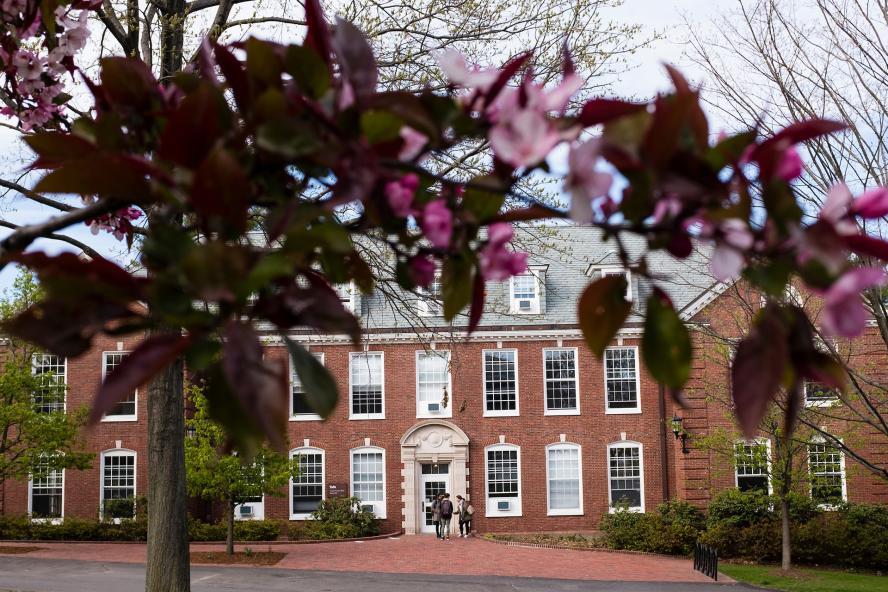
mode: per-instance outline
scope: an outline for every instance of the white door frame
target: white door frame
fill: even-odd
[[[425,516],[426,501],[425,496],[426,483],[431,482],[444,482],[444,488],[442,493],[450,491],[450,468],[448,463],[438,463],[441,464],[448,464],[448,473],[444,474],[422,474],[420,470],[419,481],[419,491],[420,499],[418,504],[419,514],[418,518],[419,532],[424,533],[435,533],[434,525],[426,525]],[[422,464],[432,464],[430,463],[421,463],[420,468]]]

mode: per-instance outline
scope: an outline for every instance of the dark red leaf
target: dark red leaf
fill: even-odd
[[[148,200],[151,196],[151,188],[147,176],[158,174],[156,168],[146,162],[132,156],[95,153],[76,160],[69,160],[43,177],[33,189],[39,193],[69,193],[123,199],[127,200],[120,205]]]
[[[223,349],[223,372],[227,381],[249,418],[253,420],[267,437],[274,448],[281,451],[286,449],[285,431],[289,397],[286,365],[280,361],[264,360],[258,335],[249,324],[232,321],[226,325]]]
[[[102,88],[107,99],[113,104],[121,105],[140,110],[150,109],[152,105],[161,101],[161,97],[158,83],[145,63],[140,59],[120,57],[112,57],[101,59],[101,76]]]
[[[192,340],[191,336],[178,334],[163,334],[149,337],[140,343],[105,379],[94,399],[90,415],[90,423],[96,424],[119,401],[147,383],[150,379],[184,352]]]
[[[216,44],[214,47],[214,52],[218,66],[233,94],[238,107],[243,111],[247,111],[252,106],[252,94],[248,76],[245,70],[243,63],[239,60],[225,47]]]
[[[574,62],[566,38],[562,47],[562,74],[564,78],[574,74],[576,70]]]
[[[562,211],[539,204],[525,208],[510,210],[489,219],[487,223],[500,222],[520,222],[537,220],[549,218],[565,218],[569,215]]]
[[[786,330],[781,322],[777,310],[768,308],[765,314],[738,346],[732,366],[732,391],[735,413],[743,432],[747,438],[754,438],[768,407],[781,384],[788,359],[788,349],[786,341]]]
[[[517,56],[506,63],[501,69],[500,74],[484,95],[483,107],[485,108],[491,104],[500,93],[509,81],[524,65],[532,56],[533,52],[528,51]]]
[[[372,49],[362,32],[350,22],[337,18],[332,41],[343,77],[349,81],[356,97],[359,101],[371,96],[376,92],[377,78],[377,65]]]
[[[844,241],[849,248],[857,254],[875,257],[888,262],[888,242],[882,240],[865,234],[843,236]]]
[[[248,217],[248,207],[251,194],[249,179],[234,155],[223,148],[217,148],[200,165],[195,174],[191,192],[191,202],[200,219],[201,227],[208,232],[219,231],[226,227],[241,235],[246,230]]]
[[[482,317],[486,292],[484,276],[480,273],[476,273],[474,277],[472,299],[469,316],[468,331],[469,334],[473,333],[477,327]]]
[[[306,0],[305,5],[305,13],[307,24],[307,34],[304,44],[315,50],[329,67],[331,60],[331,42],[329,29],[322,9],[318,0]]]
[[[164,159],[185,167],[194,168],[205,158],[227,126],[230,114],[220,91],[210,83],[202,83],[196,89],[183,99],[169,117],[162,133],[157,154]]]
[[[633,103],[620,100],[606,99],[591,99],[584,104],[580,112],[578,119],[581,124],[586,127],[600,124],[638,112],[645,109],[647,105],[643,103]]]
[[[674,233],[666,247],[671,254],[680,259],[684,259],[691,255],[693,248],[692,240],[686,234],[680,233]]]
[[[776,143],[786,140],[791,144],[795,144],[803,142],[825,135],[831,134],[845,129],[848,127],[846,123],[832,120],[815,118],[794,123],[784,128],[763,144]]]
[[[696,95],[692,93],[658,97],[655,102],[655,109],[650,126],[647,131],[642,147],[643,153],[648,160],[656,166],[663,166],[672,158],[678,148],[682,130],[687,127],[691,127],[694,108],[697,101]]]
[[[622,327],[631,310],[631,303],[625,298],[626,290],[626,278],[621,275],[613,275],[600,278],[588,286],[580,297],[578,304],[578,319],[583,336],[591,351],[600,358],[618,330]]]
[[[115,292],[122,292],[129,296],[131,300],[137,300],[143,296],[143,290],[147,283],[147,279],[134,276],[111,261],[101,258],[86,259],[69,252],[53,256],[41,252],[10,254],[5,260],[19,263],[35,271],[43,283],[50,283],[54,280],[68,281],[75,280],[95,285],[97,291],[112,287]]]
[[[70,133],[56,132],[42,132],[25,136],[24,140],[34,152],[38,154],[38,158],[30,167],[35,169],[44,168],[52,168],[64,161],[72,159],[78,159],[96,150],[96,145],[82,137]]]

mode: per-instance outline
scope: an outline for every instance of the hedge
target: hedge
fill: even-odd
[[[362,508],[359,498],[331,498],[322,501],[317,509],[308,521],[293,523],[288,527],[288,539],[293,540],[327,540],[364,537],[378,534],[378,523],[372,511]]]

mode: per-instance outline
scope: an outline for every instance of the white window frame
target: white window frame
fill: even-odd
[[[332,287],[339,297],[344,307],[353,314],[357,315],[359,311],[359,300],[355,282],[353,280],[345,284],[334,284]],[[342,290],[347,290],[348,294],[348,299],[343,298]]]
[[[523,315],[538,315],[543,313],[542,306],[543,279],[545,271],[544,267],[534,266],[528,268],[526,272],[517,276],[512,276],[509,280],[509,310],[510,314]],[[532,305],[530,309],[520,309],[518,304],[519,299],[515,298],[515,279],[518,277],[525,277],[529,276],[534,280],[532,284],[534,287],[534,297],[532,301]]]
[[[416,392],[415,400],[416,404],[416,418],[452,418],[452,413],[453,393],[451,363],[452,358],[450,350],[439,350],[419,350],[415,352]],[[427,410],[427,402],[421,402],[419,398],[420,388],[420,358],[424,355],[438,355],[446,358],[447,376],[447,382],[446,387],[448,395],[448,406],[436,414]],[[424,411],[421,407],[425,407]]]
[[[627,448],[634,447],[638,448],[639,454],[639,470],[640,492],[640,507],[631,507],[627,510],[631,512],[645,513],[645,481],[644,458],[644,448],[642,443],[636,441],[626,440],[622,440],[613,442],[607,445],[605,464],[607,475],[608,493],[607,502],[610,513],[614,513],[618,510],[613,506],[612,497],[612,481],[610,459],[610,451],[614,448]]]
[[[557,442],[546,446],[546,482],[547,516],[571,516],[584,514],[583,478],[582,455],[582,449],[581,445],[571,442]],[[579,507],[574,509],[552,509],[551,504],[550,466],[549,457],[549,453],[554,450],[569,450],[577,450],[578,476],[578,487]]]
[[[28,489],[27,512],[31,522],[36,523],[61,524],[63,522],[65,514],[65,483],[66,477],[64,468],[54,469],[61,472],[61,508],[59,517],[48,518],[32,517],[33,507],[33,475],[30,475],[28,481]]]
[[[822,437],[813,437],[806,447],[808,467],[808,489],[809,497],[813,498],[814,474],[812,470],[811,455],[810,445],[824,445],[832,448],[836,450],[840,456],[840,470],[842,497],[842,502],[848,502],[847,485],[846,460],[844,451]],[[818,508],[825,510],[832,510],[837,507],[833,504],[824,503],[818,504]]]
[[[766,471],[765,475],[767,483],[767,490],[769,495],[773,494],[772,474],[771,445],[770,439],[761,437],[750,440],[744,439],[735,440],[734,445],[734,467],[735,485],[739,490],[739,484],[740,480],[739,469],[736,456],[736,446],[741,445],[751,446],[754,445],[764,445],[766,448]]]
[[[517,445],[505,443],[498,443],[500,444],[491,445],[484,448],[484,455],[485,489],[484,493],[485,501],[485,518],[513,517],[522,517],[522,478],[521,447]],[[517,495],[514,497],[490,497],[489,492],[489,463],[488,452],[493,451],[505,451],[503,450],[516,451],[517,469]],[[496,509],[497,502],[506,499],[512,500],[511,508],[507,511],[503,511]]]
[[[361,505],[372,505],[375,517],[379,519],[387,519],[387,473],[386,452],[384,448],[375,446],[363,446],[354,448],[349,451],[349,459],[350,463],[349,468],[350,496],[355,497],[354,484],[355,486],[354,473],[354,455],[367,452],[380,452],[382,460],[382,501],[361,501]]]
[[[638,346],[612,346],[606,348],[602,366],[604,377],[604,398],[605,414],[638,414],[642,413],[641,404],[641,371]],[[634,352],[636,393],[636,406],[633,408],[610,408],[609,404],[608,395],[607,357],[607,352],[615,350],[631,350]]]
[[[606,265],[604,266],[591,266],[586,275],[591,275],[595,272],[599,273],[599,278],[603,278],[609,276],[620,275],[624,275],[627,283],[627,288],[624,298],[629,302],[634,302],[634,296],[632,286],[632,271],[620,265]]]
[[[543,378],[543,393],[544,415],[554,416],[577,415],[581,415],[580,406],[580,392],[578,348],[574,347],[554,347],[552,348],[543,348],[542,353],[543,370],[542,374]],[[574,409],[549,409],[547,388],[550,381],[546,375],[546,353],[553,351],[572,351],[574,362],[574,378],[576,405]]]
[[[319,454],[321,458],[321,501],[326,500],[326,455],[324,450],[316,447],[308,446],[304,446],[290,450],[289,458],[292,459],[298,456],[306,454]],[[311,513],[295,512],[294,507],[294,498],[293,494],[294,482],[292,475],[289,480],[288,493],[289,520],[311,520]]]
[[[385,391],[385,356],[384,351],[366,351],[362,352],[349,352],[349,420],[378,420],[385,419],[386,402]],[[353,400],[353,365],[356,357],[368,356],[369,355],[379,355],[381,372],[380,382],[381,388],[381,413],[354,413]]]
[[[813,384],[817,384],[819,383],[808,381],[803,382],[803,395],[805,407],[812,408],[812,407],[821,408],[827,408],[840,405],[841,404],[841,400],[838,394],[833,398],[820,400],[808,400],[808,385]]]
[[[520,411],[519,368],[518,361],[518,350],[509,348],[500,348],[496,349],[482,349],[482,393],[483,417],[503,417],[520,416]],[[487,410],[487,383],[486,354],[489,352],[512,352],[514,355],[514,368],[515,384],[514,388],[515,394],[515,410]]]
[[[62,383],[63,392],[62,411],[63,413],[67,413],[67,388],[68,366],[68,361],[67,357],[61,356],[56,356],[53,354],[43,352],[33,353],[31,358],[32,376],[37,376],[36,372],[37,368],[36,360],[37,356],[52,356],[62,358],[64,370],[64,375]]]
[[[138,387],[134,392],[134,411],[132,414],[120,415],[104,415],[101,420],[103,422],[126,422],[137,421],[138,417]],[[104,351],[102,354],[102,382],[104,383],[107,377],[108,356],[111,355],[121,354],[127,356],[132,352],[126,351]]]
[[[425,317],[441,317],[443,314],[443,301],[441,295],[441,272],[436,270],[432,284],[428,287],[417,287],[417,311],[420,316]],[[438,293],[437,297],[431,288],[436,285],[438,286]]]
[[[324,420],[321,416],[315,413],[294,413],[293,404],[293,389],[296,377],[295,366],[292,357],[288,355],[289,371],[289,421],[320,421]],[[322,365],[325,365],[325,356],[323,352],[311,352]]]
[[[137,452],[131,449],[119,448],[100,451],[99,495],[99,514],[100,520],[103,519],[104,509],[104,493],[105,489],[104,480],[104,475],[106,460],[107,456],[131,456],[133,459],[133,496],[134,504],[137,497],[138,472],[138,461]],[[119,523],[121,518],[114,518],[114,523]],[[134,518],[136,509],[134,505]]]

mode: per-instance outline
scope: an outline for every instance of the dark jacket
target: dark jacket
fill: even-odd
[[[441,517],[444,519],[448,519],[452,517],[453,513],[453,503],[448,499],[446,499],[441,502]]]

